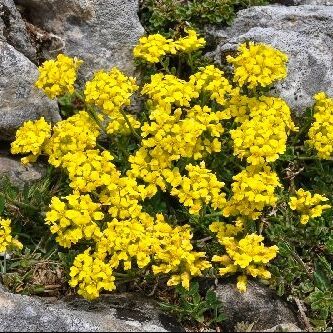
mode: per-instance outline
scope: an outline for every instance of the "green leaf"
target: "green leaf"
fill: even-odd
[[[318,289],[322,291],[326,291],[330,288],[331,284],[331,281],[329,277],[328,278],[326,263],[321,261],[317,261],[315,264],[315,271],[313,275],[314,277],[314,281],[315,285]]]
[[[3,214],[5,206],[5,198],[2,196],[0,196],[0,215]]]

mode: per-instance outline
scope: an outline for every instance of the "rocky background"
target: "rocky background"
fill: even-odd
[[[85,60],[81,73],[82,78],[90,75],[93,70],[117,66],[128,74],[133,74],[135,70],[131,53],[133,47],[144,32],[138,17],[138,0],[0,0],[0,175],[8,175],[14,183],[20,186],[27,182],[40,178],[44,169],[38,166],[30,167],[23,166],[8,154],[8,142],[13,139],[15,131],[24,121],[44,116],[48,120],[54,122],[61,120],[57,103],[49,100],[33,86],[38,74],[37,67],[43,60],[56,56],[60,52]],[[312,104],[312,95],[322,89],[333,95],[333,0],[279,0],[276,4],[260,7],[253,7],[239,12],[232,25],[226,28],[206,27],[206,34],[216,41],[217,49],[208,55],[221,64],[226,54],[234,50],[238,44],[246,40],[268,43],[288,54],[290,59],[288,77],[283,83],[279,84],[274,92],[286,99],[295,112],[299,113]],[[173,320],[161,313],[156,304],[143,298],[137,299],[127,295],[115,295],[91,305],[83,301],[50,303],[27,296],[13,295],[0,288],[0,328],[4,331],[178,331],[182,329]],[[239,294],[228,284],[218,286],[217,293],[225,308],[228,329],[233,329],[238,322],[254,323],[252,329],[264,331],[300,330],[299,313],[280,300],[266,287],[253,283],[245,294]]]

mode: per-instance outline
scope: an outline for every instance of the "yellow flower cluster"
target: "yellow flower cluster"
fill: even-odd
[[[156,264],[152,267],[154,274],[173,274],[168,281],[168,285],[173,285],[182,284],[185,288],[189,289],[189,281],[191,276],[200,276],[205,269],[211,267],[210,263],[204,259],[205,252],[194,252],[191,243],[192,237],[189,226],[177,227],[173,228],[165,221],[162,215],[158,214],[155,219],[146,213],[140,213],[138,217],[134,219],[123,220],[113,219],[107,226],[97,244],[96,251],[91,257],[96,259],[88,259],[86,254],[90,252],[89,250],[78,256],[78,260],[75,259],[71,283],[74,286],[78,284],[76,276],[78,275],[81,280],[87,279],[89,282],[82,286],[81,294],[88,291],[92,295],[88,298],[98,297],[94,293],[100,289],[94,287],[95,282],[89,271],[85,271],[84,268],[78,269],[83,259],[91,265],[98,262],[101,267],[100,271],[104,272],[103,277],[104,281],[113,281],[112,276],[112,270],[116,269],[122,264],[124,270],[131,270],[134,258],[138,267],[143,268],[153,261]],[[105,267],[110,267],[107,273]],[[87,288],[92,285],[93,288]],[[101,283],[101,288],[108,289],[104,288]]]
[[[180,52],[186,53],[190,53],[199,49],[205,46],[206,42],[203,38],[199,38],[195,30],[191,29],[186,30],[187,36],[177,39],[179,40],[167,39],[159,34],[141,37],[139,40],[139,44],[135,47],[133,51],[134,57],[141,58],[148,62],[153,63],[158,63],[162,57],[169,54],[174,55]]]
[[[223,211],[224,216],[235,216],[239,215],[247,217],[254,220],[258,218],[265,207],[269,206],[273,206],[277,203],[277,198],[274,193],[277,187],[281,186],[277,174],[271,170],[270,166],[263,166],[261,170],[254,166],[249,166],[234,177],[233,178],[232,190],[233,194],[231,198],[227,203]]]
[[[297,129],[292,121],[290,114],[290,109],[283,99],[272,97],[262,96],[257,99],[250,99],[249,115],[244,115],[243,121],[240,126],[230,132],[234,145],[234,154],[241,158],[246,157],[248,164],[257,165],[276,161],[286,150],[286,145],[289,132]]]
[[[44,149],[48,141],[51,136],[51,125],[47,123],[43,117],[36,121],[27,121],[17,130],[16,135],[16,139],[11,145],[11,154],[31,154],[27,156],[22,158],[21,161],[24,165],[30,162],[35,162]]]
[[[150,116],[151,123],[146,122],[141,128],[141,135],[143,139],[141,143],[141,148],[132,156],[129,159],[131,166],[130,174],[134,177],[141,178],[146,182],[151,185],[156,192],[157,186],[166,191],[166,186],[165,177],[170,177],[170,170],[172,170],[172,162],[178,160],[182,157],[194,158],[196,161],[209,153],[221,151],[221,144],[218,139],[223,134],[224,129],[219,121],[224,117],[223,112],[214,112],[207,106],[202,107],[197,105],[190,109],[183,109],[178,108],[173,112],[170,104],[167,105],[158,105],[152,109]],[[176,173],[173,177],[178,177]]]
[[[53,134],[45,148],[46,155],[49,155],[49,163],[56,167],[61,166],[63,161],[68,153],[82,152],[87,149],[95,148],[96,144],[96,140],[100,133],[98,127],[94,121],[85,110],[80,112],[64,120],[57,123],[53,128]]]
[[[180,178],[179,184],[172,183],[173,188],[170,193],[173,195],[178,197],[179,201],[189,208],[190,214],[197,215],[204,205],[210,205],[214,209],[222,209],[226,203],[225,194],[220,191],[225,184],[217,180],[216,176],[210,170],[205,167],[205,163],[201,161],[200,165],[196,165],[188,164],[185,168],[188,172],[188,177],[185,176]]]
[[[112,274],[112,270],[111,266],[105,263],[100,259],[93,256],[90,252],[90,248],[83,253],[78,255],[75,259],[73,265],[70,270],[70,275],[71,279],[69,283],[72,288],[78,286],[78,294],[84,297],[89,300],[94,300],[92,299],[98,298],[101,290],[105,290],[112,291],[116,289],[115,282],[114,284],[115,278]]]
[[[106,130],[108,134],[112,135],[116,134],[123,135],[129,135],[132,133],[131,130],[122,114],[117,114],[117,113],[112,115],[112,118],[107,125]],[[141,126],[141,124],[134,115],[127,114],[127,119],[133,129],[139,129]]]
[[[219,243],[225,247],[226,254],[221,256],[215,255],[213,256],[212,261],[222,264],[225,267],[219,268],[219,274],[222,276],[239,272],[242,274],[238,278],[237,288],[242,292],[246,291],[247,285],[247,275],[248,275],[265,279],[269,279],[271,275],[269,271],[265,269],[265,266],[268,262],[276,257],[278,250],[278,246],[265,247],[263,243],[264,237],[256,234],[250,234],[238,240],[235,236],[240,232],[242,228],[241,224],[237,226],[229,226],[222,222],[214,222],[210,227],[211,232],[216,232]]]
[[[94,76],[92,80],[86,83],[84,93],[86,103],[97,106],[108,115],[113,116],[118,116],[119,118],[121,108],[130,104],[132,95],[138,88],[136,81],[133,77],[128,77],[125,75],[117,68],[112,68],[110,72],[99,71]]]
[[[282,52],[271,47],[265,44],[251,42],[247,44],[246,43],[239,45],[238,52],[239,54],[235,57],[227,56],[227,61],[234,65],[234,81],[242,88],[245,84],[249,89],[253,89],[259,86],[265,87],[270,85],[274,82],[282,79],[286,77],[287,73],[286,62],[287,64],[288,59],[287,55]]]
[[[201,68],[186,81],[173,75],[155,74],[140,92],[148,98],[148,119],[142,125],[134,115],[125,117],[123,107],[130,105],[131,97],[138,87],[134,78],[125,75],[115,67],[110,72],[100,71],[86,84],[84,92],[86,109],[58,123],[52,129],[43,119],[23,126],[12,146],[13,153],[33,154],[35,160],[41,152],[49,155],[49,163],[66,171],[74,193],[63,198],[53,197],[45,220],[61,246],[70,247],[82,240],[90,247],[75,258],[71,273],[71,286],[79,288],[79,294],[89,299],[97,298],[102,290],[114,291],[116,270],[149,269],[155,274],[169,274],[168,286],[181,285],[188,289],[191,277],[203,275],[204,270],[211,267],[203,252],[196,252],[191,242],[193,236],[189,225],[171,226],[160,213],[153,217],[145,211],[144,201],[154,196],[159,190],[166,191],[175,196],[193,215],[209,209],[222,211],[224,216],[237,216],[235,224],[215,222],[210,227],[226,250],[225,256],[214,256],[213,261],[222,263],[221,274],[240,272],[238,287],[243,292],[246,288],[246,276],[269,278],[265,265],[276,256],[277,247],[264,247],[262,236],[254,234],[244,235],[246,221],[258,219],[265,207],[276,205],[275,189],[281,186],[277,174],[266,164],[274,161],[285,152],[287,137],[290,131],[296,130],[290,115],[290,109],[282,99],[264,96],[248,97],[243,86],[252,89],[270,84],[286,75],[286,55],[263,44],[241,46],[237,57],[227,59],[234,65],[236,88],[231,84],[220,69],[212,65]],[[224,184],[206,165],[209,156],[222,150],[221,138],[225,130],[223,122],[232,118],[237,127],[231,131],[235,155],[246,160],[249,165],[233,178],[231,198],[227,201],[222,189]],[[166,54],[189,53],[205,45],[205,41],[192,30],[187,30],[188,36],[175,41],[156,35],[141,38],[139,44],[134,50],[135,56],[156,64]],[[109,135],[129,135],[131,128],[140,129],[141,140],[135,153],[128,158],[130,168],[116,169],[119,161],[97,143],[101,128]],[[62,75],[64,64],[42,66],[40,81],[48,77],[47,68],[53,79],[51,97],[59,96],[64,90],[71,92],[74,82]],[[80,62],[72,58],[72,68],[76,71]],[[112,143],[119,143],[117,136],[112,138]],[[53,73],[55,67],[60,73],[58,77]],[[59,89],[53,88],[58,83]]]
[[[131,177],[123,176],[125,177],[119,177],[119,174],[114,173],[110,182],[101,192],[99,196],[100,202],[105,206],[109,206],[108,212],[112,217],[122,219],[135,218],[139,216],[142,210],[142,206],[140,205],[140,201],[143,201],[147,196],[147,191],[144,185],[138,185],[138,184],[135,178]]]
[[[12,237],[11,232],[11,221],[10,219],[6,219],[0,218],[0,253],[1,253],[12,250],[13,249],[22,249],[23,247],[22,243],[20,242],[16,239]]]
[[[148,62],[153,63],[158,63],[162,57],[168,54],[177,54],[176,46],[172,39],[167,39],[163,36],[159,34],[153,34],[155,35],[145,36],[140,38],[138,44],[133,51],[134,57],[141,58]]]
[[[333,156],[333,98],[329,98],[324,92],[320,92],[314,96],[316,102],[314,108],[314,116],[315,120],[312,124],[308,132],[309,140],[306,142],[317,151],[317,155],[321,158],[330,160]]]
[[[144,85],[141,93],[148,95],[151,100],[156,104],[165,106],[168,104],[173,104],[177,106],[190,106],[190,101],[195,98],[199,97],[199,94],[191,82],[188,82],[180,79],[173,75],[166,75],[159,73],[151,76],[151,82]]]
[[[79,68],[83,61],[63,55],[64,54],[59,54],[56,60],[49,60],[44,62],[43,65],[38,68],[39,72],[39,77],[36,83],[35,82],[36,87],[44,91],[47,96],[52,99],[65,94],[74,92],[74,84],[76,80],[77,76],[77,72]]]
[[[180,284],[188,290],[191,276],[201,276],[203,271],[212,266],[209,261],[205,260],[205,252],[199,252],[193,251],[193,247],[191,243],[192,234],[189,225],[182,226],[178,226],[172,229],[168,224],[163,223],[160,228],[156,228],[157,235],[161,234],[162,238],[159,246],[155,254],[154,259],[159,263],[152,267],[154,274],[166,273],[167,274],[172,274],[170,279],[168,280],[167,285],[172,286]]]
[[[320,217],[324,210],[331,208],[331,206],[327,204],[320,204],[329,200],[327,197],[317,194],[312,195],[311,192],[303,190],[305,189],[300,189],[296,191],[296,196],[293,196],[290,198],[289,205],[292,210],[295,210],[301,214],[301,218],[300,220],[301,224],[308,224],[309,220],[313,218]]]
[[[224,76],[224,72],[217,68],[213,65],[208,65],[208,66],[200,68],[198,72],[190,76],[189,82],[194,86],[197,92],[206,92],[210,95],[210,99],[215,101],[221,105],[225,105],[228,100],[228,95],[232,93],[233,89],[228,80]]]
[[[186,53],[190,53],[199,49],[205,46],[206,42],[204,38],[198,38],[198,36],[195,30],[191,29],[185,29],[185,31],[188,35],[185,37],[180,38],[174,42],[175,46],[178,51]]]
[[[226,115],[230,118],[234,118],[236,123],[242,123],[247,120],[249,120],[249,115],[253,105],[254,106],[259,103],[256,98],[252,98],[242,94],[241,90],[238,86],[230,93],[230,97],[226,104],[226,107],[224,111]]]
[[[158,239],[153,233],[155,223],[153,217],[146,213],[140,212],[133,218],[129,217],[128,219],[113,219],[110,223],[109,221],[106,228],[103,232],[103,235],[97,245],[96,255],[100,258],[104,260],[109,257],[110,259],[109,264],[112,269],[117,269],[122,262],[124,270],[130,270],[132,267],[132,259],[136,259],[137,266],[140,268],[146,267],[151,261],[151,256],[158,245]]]
[[[70,181],[70,186],[75,190],[82,192],[91,192],[102,186],[106,186],[112,182],[114,175],[119,174],[112,162],[113,158],[109,151],[100,152],[99,150],[86,150],[72,153],[67,153],[62,160],[62,166],[67,170]]]
[[[217,234],[218,235],[216,235],[218,239],[222,239],[224,237],[233,237],[237,235],[244,230],[244,222],[242,218],[238,218],[236,219],[235,224],[231,224],[219,221],[211,223],[209,227],[210,231],[211,231]]]
[[[47,212],[45,220],[46,224],[50,225],[50,229],[52,233],[57,234],[56,240],[61,246],[69,248],[73,244],[75,244],[82,239],[91,239],[98,240],[101,235],[101,231],[97,223],[104,218],[104,214],[100,210],[100,204],[94,203],[89,195],[81,195],[77,193],[64,197],[65,201],[60,200],[58,197],[53,197],[50,206],[50,211]]]

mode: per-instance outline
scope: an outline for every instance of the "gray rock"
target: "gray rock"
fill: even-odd
[[[24,22],[13,1],[14,0],[0,0],[0,40],[6,41],[20,52],[24,54],[27,57],[32,60],[36,60],[36,51],[32,44]]]
[[[48,303],[40,299],[27,296],[17,295],[6,292],[2,289],[0,292],[0,325],[2,331],[9,332],[13,331],[20,332],[174,332],[184,331],[175,322],[173,319],[163,315],[154,303],[142,297],[137,298],[126,294],[113,294],[108,297],[104,297],[99,301],[90,303],[82,300],[75,300],[67,304],[59,301],[52,303]]]
[[[288,6],[310,5],[320,5],[331,6],[333,5],[333,1],[331,0],[275,0],[270,3],[275,3]]]
[[[271,45],[289,55],[288,76],[284,81],[276,85],[275,93],[285,99],[294,110],[300,112],[313,104],[312,96],[319,91],[324,91],[333,96],[333,6],[301,6],[289,7],[276,5],[274,6],[252,7],[239,12],[231,27],[224,29],[211,29],[209,33],[219,42],[217,49],[211,54],[217,63],[222,63],[226,53],[236,49],[239,44],[246,41],[262,42]]]
[[[0,41],[0,140],[13,140],[16,129],[25,121],[32,119],[39,119],[42,115],[49,121],[59,121],[60,117],[56,101],[50,101],[44,94],[34,87],[34,83],[38,76],[38,72],[36,66],[27,58],[19,52],[12,46],[5,42]]]
[[[290,323],[285,323],[287,324],[283,324],[277,325],[269,329],[262,331],[265,332],[303,332],[303,330],[299,328],[299,327],[294,324]]]
[[[218,285],[216,291],[217,297],[222,303],[226,319],[223,323],[226,330],[231,332],[237,324],[242,322],[253,323],[253,331],[263,331],[271,328],[275,326],[287,323],[298,324],[297,318],[287,303],[277,297],[276,293],[265,286],[253,281],[249,281],[247,291],[241,294],[236,288],[234,284],[230,283],[222,284]]]
[[[106,70],[116,65],[129,74],[134,72],[132,49],[144,31],[141,25],[137,14],[138,8],[138,0],[111,0],[107,1],[101,0],[16,0],[16,3],[22,6],[27,14],[28,20],[35,25],[51,33],[56,37],[50,47],[48,57],[54,57],[57,53],[62,52],[72,56],[76,56],[84,60],[86,64],[81,68],[88,76],[92,70],[105,68]]]
[[[21,187],[25,184],[34,181],[41,179],[45,172],[45,167],[39,164],[36,164],[27,166],[23,165],[17,160],[12,158],[0,156],[0,179],[3,177],[8,177],[12,184]]]
[[[294,0],[294,5],[322,5],[331,6],[333,5],[333,1],[331,0]]]

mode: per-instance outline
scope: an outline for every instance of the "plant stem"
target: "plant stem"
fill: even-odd
[[[3,271],[4,275],[7,271],[7,253],[5,250],[4,255],[4,260]]]
[[[104,151],[107,151],[107,149],[103,147],[103,146],[98,143],[96,143],[96,146],[100,149]]]
[[[132,126],[126,114],[123,109],[120,109],[120,112],[124,118],[128,126],[131,131],[131,132],[137,140],[141,140],[140,134],[139,136]]]
[[[216,217],[223,216],[223,212],[217,212],[215,213],[207,214],[204,216],[205,218]]]
[[[88,106],[87,111],[91,116],[92,118],[98,126],[103,132],[103,133],[107,135],[107,133],[106,129],[98,118],[98,116],[96,112],[93,108],[89,108]]]
[[[163,60],[161,60],[160,63],[167,74],[171,74],[170,69],[169,71],[168,65],[167,67]]]

